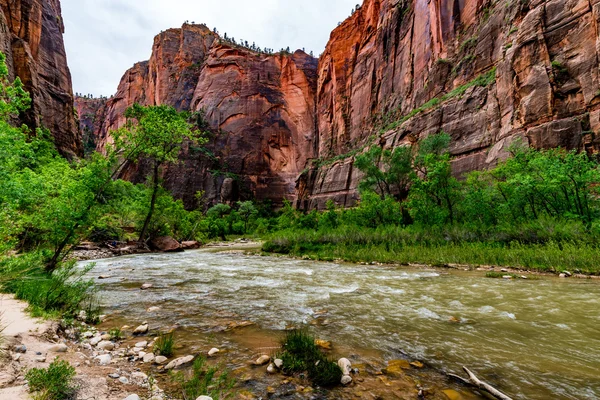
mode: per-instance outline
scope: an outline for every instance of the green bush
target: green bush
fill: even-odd
[[[35,398],[39,400],[63,400],[75,398],[76,388],[73,383],[73,379],[76,375],[75,368],[71,366],[67,361],[56,360],[51,363],[47,369],[40,369],[36,368],[29,370],[26,374],[25,378],[28,382],[30,391],[36,392]]]

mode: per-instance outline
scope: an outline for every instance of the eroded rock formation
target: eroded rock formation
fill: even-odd
[[[137,65],[125,74],[115,98],[106,103],[97,129],[99,148],[110,139],[108,132],[122,124],[124,110],[135,101],[144,104],[170,104],[184,110],[204,110],[206,120],[216,134],[209,147],[213,157],[196,153],[193,147],[185,149],[181,165],[170,167],[165,176],[168,187],[190,205],[195,191],[205,190],[214,201],[232,199],[244,188],[259,198],[298,200],[299,207],[320,208],[331,198],[339,205],[350,206],[357,200],[356,188],[360,175],[353,165],[353,157],[366,146],[391,147],[410,144],[427,135],[444,131],[452,136],[451,150],[456,174],[493,165],[507,155],[507,148],[516,138],[536,147],[565,147],[596,151],[600,119],[599,52],[600,0],[365,0],[361,8],[332,32],[327,48],[318,62],[300,51],[292,55],[263,55],[224,43],[204,26],[189,25],[162,33],[156,39],[151,60]],[[127,172],[131,179],[142,180],[143,165]]]
[[[62,154],[68,157],[83,155],[82,143],[73,108],[73,93],[70,73],[67,62],[63,39],[64,28],[59,0],[0,0],[0,49],[6,56],[11,79],[18,75],[32,96],[32,106],[21,118],[30,128],[43,127],[47,128],[52,132],[57,146]]]

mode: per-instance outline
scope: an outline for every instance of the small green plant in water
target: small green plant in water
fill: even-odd
[[[173,331],[159,336],[154,346],[154,350],[155,354],[159,354],[166,357],[171,357],[174,353],[174,348],[175,340]]]
[[[35,393],[34,399],[39,400],[64,400],[74,398],[77,389],[73,383],[73,379],[76,375],[75,368],[71,366],[68,362],[61,360],[56,360],[51,363],[47,369],[42,369],[34,368],[28,371],[25,377],[29,385],[30,391]]]
[[[202,357],[198,357],[195,361],[192,370],[188,373],[180,372],[171,375],[172,380],[178,385],[180,389],[179,393],[182,393],[185,399],[195,399],[203,395],[212,397],[214,399],[228,399],[233,398],[234,394],[233,388],[235,384],[235,380],[229,376],[229,372],[225,370],[219,373],[219,367],[206,366],[206,358]]]
[[[315,338],[304,330],[295,330],[287,333],[282,342],[282,350],[279,356],[283,362],[283,368],[284,372],[289,374],[307,372],[309,378],[314,384],[324,387],[331,387],[339,384],[342,376],[342,372],[338,365],[324,355],[315,343]]]
[[[115,341],[122,340],[124,337],[123,333],[120,328],[116,327],[109,331],[109,335],[111,336],[111,340]]]

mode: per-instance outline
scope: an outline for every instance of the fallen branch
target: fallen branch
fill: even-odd
[[[467,368],[463,367],[464,371],[468,374],[469,378],[467,379],[461,377],[457,375],[451,374],[447,375],[462,382],[467,385],[476,387],[487,392],[498,399],[503,400],[513,400],[508,396],[501,392],[489,384],[478,379],[476,375]]]

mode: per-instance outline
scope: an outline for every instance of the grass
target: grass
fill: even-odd
[[[198,357],[194,362],[192,370],[187,373],[181,372],[171,374],[171,378],[179,387],[178,395],[183,394],[184,399],[195,399],[203,395],[211,397],[216,400],[234,398],[234,394],[233,388],[236,383],[234,379],[230,377],[227,369],[219,374],[219,368],[206,365],[206,358],[202,357]]]
[[[316,385],[323,387],[332,387],[338,385],[342,377],[342,371],[336,363],[328,359],[318,347],[315,343],[315,338],[304,330],[295,330],[287,333],[282,342],[281,351],[278,356],[283,362],[283,371],[288,374],[301,373],[306,372],[310,380]]]
[[[5,346],[4,348],[5,342],[5,338],[3,334],[5,327],[2,322],[3,313],[0,312],[0,361],[7,357],[7,352]]]
[[[110,337],[111,335],[111,340],[114,341],[122,340],[124,337],[124,335],[120,328],[116,327],[114,328],[112,328],[109,332]]]
[[[51,363],[47,369],[43,369],[33,368],[27,372],[25,378],[28,382],[30,391],[35,393],[34,400],[61,400],[74,399],[77,389],[73,383],[73,379],[76,375],[75,368],[71,366],[67,361],[56,360]]]
[[[93,286],[93,282],[85,278],[85,274],[91,269],[93,264],[83,269],[76,268],[75,263],[70,262],[62,266],[51,274],[45,273],[42,254],[34,252],[0,260],[0,274],[8,278],[4,280],[1,288],[3,292],[13,293],[17,299],[27,301],[29,305],[29,310],[33,316],[45,318],[75,318],[82,309],[86,312],[86,323],[97,323],[100,314],[100,310]]]
[[[173,331],[165,334],[160,335],[156,341],[154,346],[154,350],[155,354],[160,355],[167,357],[171,357],[174,353],[175,340]]]
[[[594,275],[600,275],[600,250],[592,235],[569,239],[562,236],[566,232],[527,232],[525,226],[522,233],[497,228],[490,232],[480,232],[457,228],[420,230],[416,228],[391,227],[379,229],[369,229],[362,227],[343,227],[335,230],[325,231],[285,231],[274,234],[263,246],[263,251],[298,256],[306,256],[312,259],[325,261],[342,260],[354,262],[401,264],[417,263],[440,266],[449,264],[486,265],[521,268],[527,270],[546,272],[572,271]]]

